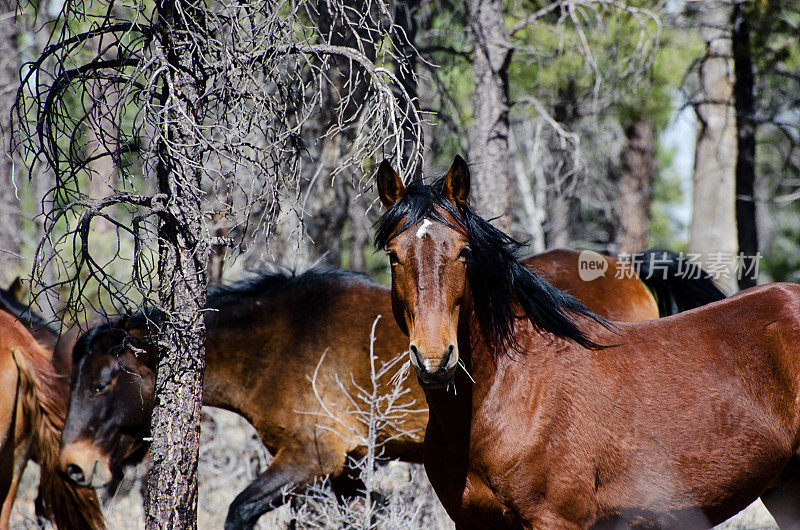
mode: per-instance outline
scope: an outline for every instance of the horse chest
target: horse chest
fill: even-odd
[[[521,524],[517,513],[509,503],[505,503],[489,483],[484,472],[476,465],[475,454],[466,446],[454,446],[451,439],[445,439],[429,425],[425,441],[425,469],[438,496],[451,518],[460,526],[477,529],[520,528]]]

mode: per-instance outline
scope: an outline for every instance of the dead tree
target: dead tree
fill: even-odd
[[[208,244],[200,193],[202,176],[200,167],[202,138],[201,128],[205,115],[201,97],[205,88],[204,60],[195,40],[208,34],[205,22],[204,3],[191,0],[166,0],[157,5],[157,17],[153,35],[154,55],[163,61],[167,90],[162,99],[162,111],[151,124],[166,132],[157,138],[156,155],[157,202],[159,254],[159,303],[165,318],[161,322],[160,352],[155,389],[156,398],[152,421],[153,438],[145,513],[146,528],[196,528],[197,484],[202,386],[205,363],[205,323],[202,312],[206,307]]]
[[[185,0],[163,0],[155,4],[97,0],[84,3],[65,2],[42,55],[25,68],[15,113],[17,142],[30,163],[48,166],[53,180],[36,182],[47,188],[43,221],[45,236],[38,250],[36,297],[49,290],[63,292],[67,309],[85,322],[97,311],[112,315],[140,310],[159,327],[159,356],[146,519],[148,528],[192,528],[196,526],[198,440],[205,336],[204,311],[211,249],[244,249],[258,236],[268,242],[278,223],[281,205],[300,200],[302,164],[316,165],[322,161],[305,158],[309,124],[325,104],[332,106],[326,136],[349,139],[331,172],[359,174],[366,182],[376,159],[395,158],[407,176],[416,162],[401,159],[409,135],[419,139],[420,117],[394,72],[386,67],[397,50],[381,31],[370,31],[354,44],[336,42],[317,25],[319,3],[309,0],[294,1],[292,10],[270,0],[259,0],[247,4]],[[372,19],[367,26],[392,30],[391,5],[373,0],[362,13],[343,3],[328,2],[346,31],[353,33],[366,16]],[[117,172],[108,193],[92,194],[89,184],[103,158],[112,159]],[[116,244],[98,244],[93,226],[107,221]],[[61,272],[56,281],[43,278],[48,264]],[[330,88],[339,92],[333,104],[321,96]],[[111,123],[110,130],[93,130],[86,123]],[[336,65],[345,64],[349,78],[340,78]],[[226,227],[221,233],[210,224],[212,219]]]
[[[540,217],[536,212],[547,210],[546,218],[526,223],[522,232],[533,237],[535,248],[542,248],[545,234],[548,246],[596,245],[599,235],[607,235],[607,229],[598,230],[596,218],[600,216],[605,224],[611,216],[611,205],[618,196],[608,170],[611,154],[606,154],[602,165],[591,159],[598,154],[581,149],[581,136],[590,138],[605,126],[597,123],[639,83],[646,84],[661,37],[661,24],[658,11],[607,0],[563,0],[516,7],[512,2],[501,23],[506,38],[494,41],[513,51],[514,63],[538,65],[524,80],[533,86],[518,86],[511,104],[512,123],[534,122],[538,131],[536,149],[527,153],[528,163],[517,164],[516,171],[525,171],[516,179],[525,178],[531,185],[518,184],[523,209]],[[630,156],[642,154],[640,161],[628,156],[628,168],[644,168],[648,180],[652,172],[646,171],[648,155],[640,151],[643,146],[636,129],[632,131]],[[630,207],[647,215],[646,201],[629,195]],[[646,192],[650,182],[630,183],[630,190]],[[532,195],[538,195],[541,205],[531,202]],[[637,228],[639,241],[644,229]],[[655,142],[652,136],[644,141]],[[635,178],[631,170],[626,175]],[[556,80],[549,79],[555,73]],[[517,139],[517,145],[525,142]]]

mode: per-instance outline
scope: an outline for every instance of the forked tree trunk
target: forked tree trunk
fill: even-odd
[[[617,251],[622,254],[631,254],[643,250],[646,245],[650,222],[649,209],[650,205],[655,145],[655,129],[652,123],[643,118],[626,129],[627,144],[622,154],[622,171],[619,181],[615,212],[618,222],[618,228],[616,235]]]
[[[159,191],[164,197],[159,230],[159,300],[165,312],[161,331],[160,356],[155,386],[155,407],[152,422],[153,437],[145,515],[147,529],[196,529],[197,489],[197,472],[206,332],[202,311],[206,305],[208,246],[205,240],[199,193],[201,176],[198,162],[200,158],[198,131],[203,115],[198,103],[202,87],[201,62],[189,36],[204,33],[196,24],[202,24],[203,17],[193,0],[166,0],[158,5],[158,37],[156,53],[167,60],[172,93],[163,115],[167,122],[162,124],[168,138],[160,138],[158,146],[157,176]]]
[[[735,208],[736,123],[732,105],[733,91],[733,70],[729,24],[729,4],[721,1],[706,2],[702,7],[703,18],[701,32],[707,44],[706,55],[700,64],[699,77],[701,91],[699,103],[695,105],[699,128],[696,146],[693,185],[693,207],[690,228],[689,252],[701,255],[704,267],[716,270],[725,269],[725,275],[720,277],[721,284],[730,291],[735,288],[735,255],[737,247]]]
[[[746,4],[735,3],[733,9],[732,26],[733,56],[735,77],[734,94],[737,136],[736,179],[736,218],[738,242],[740,275],[738,281],[739,288],[744,289],[756,285],[756,255],[759,249],[756,218],[755,175],[756,139],[754,82],[749,23],[747,19]]]
[[[468,14],[474,49],[473,70],[475,89],[473,99],[474,123],[469,132],[469,161],[472,165],[470,169],[472,184],[471,201],[478,213],[487,218],[498,218],[494,224],[507,231],[509,227],[510,184],[508,67],[512,54],[509,37],[504,24],[504,11],[502,0],[468,0]]]

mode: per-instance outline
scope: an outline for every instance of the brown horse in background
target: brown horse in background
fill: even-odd
[[[459,156],[443,180],[430,186],[413,182],[407,189],[388,163],[380,165],[378,180],[380,197],[388,209],[380,221],[375,244],[387,251],[392,267],[392,297],[400,325],[408,329],[412,365],[424,386],[430,413],[424,445],[424,464],[434,489],[458,528],[507,528],[574,529],[591,527],[690,528],[711,526],[737,513],[759,496],[783,529],[800,527],[800,285],[777,284],[749,289],[728,299],[672,317],[636,323],[610,323],[590,311],[575,298],[552,286],[515,257],[519,244],[473,212],[468,203],[469,171]]]
[[[23,288],[21,280],[18,276],[10,285],[8,289],[0,289],[0,309],[12,314],[23,325],[39,344],[53,352],[52,364],[59,375],[68,378],[72,370],[72,348],[80,333],[80,328],[76,326],[71,327],[63,333],[33,311],[29,305],[23,301]]]
[[[320,368],[318,385],[331,409],[350,407],[334,381],[336,373],[348,384],[347,391],[357,394],[349,379],[362,386],[369,383],[369,332],[377,315],[385,316],[377,323],[375,353],[379,361],[388,361],[407,348],[407,340],[390,318],[392,310],[389,290],[354,272],[313,270],[297,276],[271,272],[211,291],[208,300],[207,332],[204,404],[234,411],[247,419],[257,430],[265,446],[275,457],[269,467],[232,502],[225,528],[251,528],[262,514],[283,503],[283,486],[303,485],[330,473],[335,490],[345,492],[352,483],[344,473],[347,455],[358,455],[364,448],[347,441],[347,428],[323,417],[297,413],[320,411],[320,406],[306,377],[316,369],[323,351],[327,354]],[[63,470],[79,484],[101,486],[117,473],[120,464],[136,460],[148,444],[157,351],[147,337],[151,332],[143,314],[94,327],[76,344],[70,408],[63,438]],[[610,318],[637,320],[658,317],[657,305],[641,281],[628,275],[617,279],[613,274],[585,283],[578,276],[578,252],[558,250],[531,257],[529,263],[548,273],[551,280],[581,297],[597,312]],[[402,436],[385,447],[385,457],[421,462],[421,437]],[[405,428],[421,433],[428,419],[426,410],[406,417]],[[424,397],[417,383],[408,383],[409,395],[420,405]],[[697,285],[685,285],[679,293],[692,292],[707,295],[709,286]],[[364,435],[366,427],[350,416],[342,420]],[[722,297],[720,291],[711,291],[712,298],[693,302],[701,303]],[[615,259],[607,258],[611,272],[619,265]],[[380,433],[385,440],[395,433]]]
[[[40,492],[42,513],[60,529],[101,529],[105,527],[95,492],[69,483],[59,474],[59,454],[61,431],[66,413],[68,387],[50,364],[51,356],[11,314],[0,310],[0,499],[2,506],[0,513],[0,529],[8,529],[10,515],[21,477],[30,456],[41,465]]]

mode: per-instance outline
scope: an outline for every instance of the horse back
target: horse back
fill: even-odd
[[[598,259],[602,258],[607,264],[603,274],[586,282],[580,275],[580,252],[567,249],[555,249],[528,257],[524,261],[527,265],[535,267],[552,285],[577,297],[593,312],[610,320],[621,321],[637,321],[654,319],[659,317],[658,307],[654,298],[629,265],[610,257],[597,254]]]

